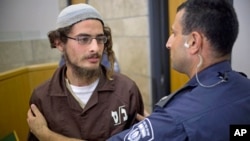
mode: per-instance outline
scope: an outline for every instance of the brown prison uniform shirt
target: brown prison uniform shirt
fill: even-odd
[[[30,102],[36,104],[47,120],[48,126],[51,130],[66,136],[92,141],[105,140],[111,136],[124,130],[127,129],[137,122],[136,117],[136,113],[142,114],[144,110],[143,102],[141,94],[135,82],[120,73],[114,73],[113,80],[109,80],[103,75],[101,76],[97,86],[84,109],[82,109],[80,105],[67,88],[65,78],[66,67],[64,66],[58,68],[50,80],[41,85],[34,90],[31,97]],[[38,139],[31,133],[29,133],[28,140],[33,141]],[[105,74],[106,69],[102,67],[103,74]]]

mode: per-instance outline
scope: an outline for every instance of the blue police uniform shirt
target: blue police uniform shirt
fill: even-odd
[[[215,84],[223,79],[226,81],[210,88],[206,88],[199,85],[195,76],[181,89],[167,97],[162,98],[156,105],[153,113],[148,117],[137,124],[136,124],[131,128],[111,137],[108,141],[116,141],[120,140],[127,141],[154,141],[152,140],[161,141],[184,141],[188,140],[193,141],[229,141],[230,133],[230,125],[237,124],[250,124],[250,80],[244,76],[237,72],[233,71],[228,61],[224,61],[213,65],[197,74],[201,84],[208,85]]]

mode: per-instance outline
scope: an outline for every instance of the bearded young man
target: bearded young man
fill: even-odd
[[[48,36],[52,47],[58,49],[64,55],[65,65],[56,70],[51,79],[36,88],[33,92],[30,100],[30,104],[35,104],[44,116],[47,121],[49,129],[53,131],[69,137],[88,140],[105,140],[111,136],[128,128],[137,122],[136,117],[137,113],[143,114],[144,108],[141,94],[135,82],[124,75],[113,71],[115,58],[112,48],[112,40],[110,28],[104,25],[103,19],[97,10],[91,6],[86,4],[71,5],[62,10],[57,19],[57,29],[53,31],[49,32]],[[111,68],[105,68],[101,63],[103,53],[107,53]],[[28,138],[29,141],[38,140],[31,132]]]

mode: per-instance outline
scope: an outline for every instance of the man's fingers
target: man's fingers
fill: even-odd
[[[137,114],[136,117],[137,120],[140,121],[145,119],[145,117],[139,114]]]
[[[32,117],[33,116],[30,108],[27,113],[27,117]]]
[[[29,109],[27,113],[27,123],[29,123],[31,117],[33,117],[33,116],[30,109]]]
[[[144,112],[144,117],[148,117],[150,115],[145,109]]]
[[[35,104],[31,104],[30,108],[33,115],[33,116],[40,115],[41,115],[41,114],[39,110]]]
[[[34,119],[35,117],[35,113],[34,115],[33,110],[36,111],[36,115],[38,110],[37,108],[33,103],[28,110],[27,115],[27,122],[30,123],[30,121]]]
[[[136,118],[136,119],[140,121],[143,120],[150,115],[144,108],[144,115],[141,115],[137,113]]]

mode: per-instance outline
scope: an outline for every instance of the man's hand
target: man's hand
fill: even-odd
[[[136,117],[137,120],[139,121],[143,120],[150,115],[145,109],[144,111],[144,115],[137,114]]]
[[[27,113],[27,122],[29,126],[30,130],[35,136],[39,138],[39,134],[43,134],[43,133],[47,132],[48,129],[47,124],[47,123],[44,117],[36,106],[37,105],[31,104],[30,108]]]
[[[85,141],[79,139],[69,138],[65,136],[59,134],[52,131],[48,128],[47,123],[44,117],[36,106],[37,105],[31,104],[30,108],[27,113],[27,121],[31,132],[41,141],[59,141],[57,140],[64,141]]]

